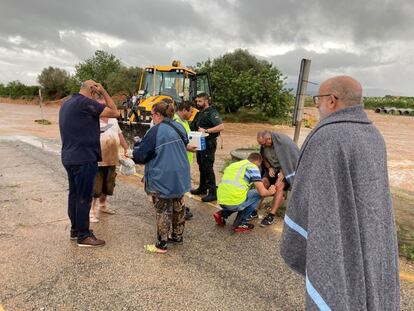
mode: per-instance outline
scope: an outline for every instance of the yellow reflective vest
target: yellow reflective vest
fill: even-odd
[[[243,160],[230,164],[225,170],[222,179],[218,187],[217,195],[218,199],[218,203],[224,205],[238,205],[242,203],[246,200],[248,191],[251,184],[247,183],[244,178],[247,168],[257,168],[254,164],[247,160]]]
[[[189,124],[187,120],[182,120],[180,116],[177,114],[174,115],[174,120],[183,126],[188,136],[189,132],[191,131],[190,128]],[[187,151],[187,157],[190,165],[190,167],[193,162],[194,154],[195,153]]]

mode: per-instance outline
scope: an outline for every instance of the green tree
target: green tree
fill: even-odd
[[[0,96],[2,96],[3,97],[8,95],[7,90],[7,88],[4,84],[0,83]]]
[[[269,62],[258,59],[245,50],[238,49],[231,53],[226,54],[213,60],[207,60],[206,62],[197,64],[197,72],[208,72],[211,79],[211,85],[215,103],[221,110],[230,113],[235,113],[242,107],[246,107],[258,110],[265,116],[276,117],[285,117],[290,113],[293,102],[293,98],[289,91],[283,87],[285,78],[280,71]]]
[[[9,82],[5,88],[4,89],[5,95],[10,97],[14,99],[23,97],[30,98],[30,99],[37,95],[37,94],[39,87],[37,86],[27,86],[16,79],[15,81]]]
[[[102,84],[106,90],[109,85],[108,81],[108,77],[112,74],[118,74],[121,70],[122,66],[120,60],[113,55],[107,52],[100,50],[94,52],[94,56],[75,66],[76,70],[75,77],[79,83],[83,81],[91,79]]]
[[[69,74],[66,70],[49,66],[48,68],[44,68],[41,73],[38,77],[38,81],[42,88],[43,93],[46,98],[57,99],[61,98],[68,94],[67,85],[70,78]]]
[[[122,93],[126,95],[132,96],[134,92],[137,92],[139,80],[142,72],[142,68],[136,67],[129,67],[121,66],[121,69],[117,72],[110,73],[105,81],[108,85],[108,90],[111,94]]]
[[[69,94],[73,94],[74,93],[79,92],[80,86],[80,82],[76,77],[75,75],[71,75],[68,80],[66,86],[67,87],[65,87]]]

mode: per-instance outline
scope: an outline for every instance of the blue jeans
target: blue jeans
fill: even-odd
[[[69,184],[68,207],[68,213],[71,223],[71,232],[77,233],[78,241],[81,241],[92,234],[89,229],[89,213],[91,206],[95,177],[98,170],[97,162],[94,162],[80,165],[64,165],[67,172]]]
[[[247,223],[249,217],[253,212],[256,208],[261,199],[261,197],[255,188],[248,191],[247,196],[245,201],[239,205],[220,205],[222,208],[223,217],[228,218],[233,212],[239,212],[233,224],[235,227],[241,224]]]

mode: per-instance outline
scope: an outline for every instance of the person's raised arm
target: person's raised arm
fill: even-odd
[[[91,86],[92,91],[94,91],[102,95],[105,101],[106,105],[106,106],[100,115],[100,117],[104,117],[115,118],[119,116],[119,112],[114,102],[110,96],[100,83],[95,84]]]

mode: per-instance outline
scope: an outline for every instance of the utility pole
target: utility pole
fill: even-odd
[[[42,105],[43,101],[41,89],[40,87],[38,91],[39,97],[39,102],[41,113],[41,121],[43,125],[44,120],[43,107]]]
[[[292,125],[295,126],[294,139],[293,139],[296,144],[298,143],[299,136],[303,118],[304,100],[306,95],[310,68],[311,60],[307,59],[302,59],[301,63],[299,76],[296,94],[295,101],[295,106],[292,119]]]
[[[40,124],[46,124],[43,122],[45,122],[43,110],[43,101],[41,89],[40,87],[38,91],[39,95],[39,102],[41,113],[41,119]],[[43,149],[45,148],[44,143],[42,138],[41,142],[42,146],[42,150]]]

